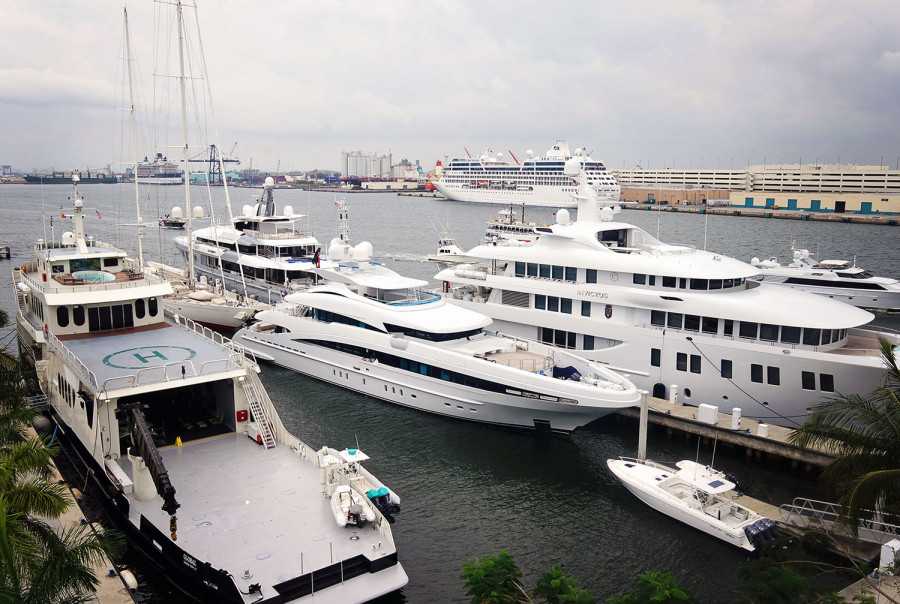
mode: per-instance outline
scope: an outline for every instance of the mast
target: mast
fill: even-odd
[[[144,266],[142,245],[143,233],[143,226],[140,205],[138,175],[138,164],[136,142],[135,109],[133,98],[133,88],[131,67],[130,40],[127,11],[127,6],[124,10],[125,35],[126,53],[126,61],[128,74],[130,117],[132,161],[134,173],[134,182],[137,226],[138,230],[138,270],[142,272]]]
[[[181,112],[182,116],[183,151],[183,175],[185,194],[185,201],[186,223],[188,234],[187,241],[188,253],[188,285],[192,286],[194,282],[194,260],[193,253],[190,190],[189,154],[187,138],[187,120],[184,63],[182,0],[176,0],[176,12],[178,24],[178,44],[180,73],[179,77]]]

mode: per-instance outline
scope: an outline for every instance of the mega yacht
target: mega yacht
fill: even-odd
[[[571,153],[567,141],[557,140],[543,157],[535,157],[532,151],[528,149],[524,162],[520,164],[513,156],[515,163],[506,160],[502,153],[486,152],[477,157],[454,158],[443,168],[440,178],[433,183],[437,190],[449,200],[481,203],[520,204],[531,206],[569,207],[574,206],[573,195],[576,190],[576,184],[571,176],[564,173],[564,164],[573,159],[583,167],[587,184],[602,198],[618,200],[621,188],[602,162],[591,158],[581,147]]]
[[[274,178],[266,177],[262,198],[253,206],[247,205],[242,208],[242,214],[233,218],[231,226],[216,225],[194,230],[189,235],[174,238],[176,247],[187,259],[192,252],[194,271],[199,276],[205,276],[211,282],[224,280],[224,288],[268,303],[279,302],[284,294],[308,287],[314,280],[313,268],[320,264],[319,254],[320,245],[317,239],[300,225],[306,215],[295,214],[290,206],[285,207],[282,214],[278,214],[273,196]]]
[[[898,345],[898,335],[864,327],[874,316],[865,310],[809,293],[753,281],[759,269],[724,255],[661,242],[633,224],[614,221],[615,208],[603,207],[575,161],[568,164],[566,172],[579,179],[577,221],[564,208],[557,213],[557,225],[537,228],[541,237],[527,247],[485,243],[466,252],[480,261],[444,269],[435,277],[442,282],[441,294],[450,302],[491,316],[499,330],[563,347],[627,375],[636,385],[658,397],[693,405],[708,403],[728,411],[738,406],[746,417],[786,426],[803,424],[810,406],[835,394],[868,394],[886,375],[878,340],[881,336]]]
[[[34,260],[13,269],[21,357],[32,360],[47,399],[46,412],[89,491],[138,552],[177,589],[198,601],[235,603],[305,601],[361,602],[397,590],[407,582],[388,522],[366,494],[386,487],[354,462],[340,463],[340,453],[333,449],[314,450],[287,431],[257,375],[259,368],[241,347],[184,318],[163,313],[163,298],[173,291],[168,281],[142,273],[138,264],[112,245],[84,236],[83,204],[75,186],[73,228],[56,241],[36,243]],[[374,521],[352,531],[336,522],[330,498],[339,487],[349,487]]]
[[[817,261],[807,249],[793,248],[791,262],[786,265],[780,264],[775,256],[762,260],[755,258],[751,259],[751,264],[759,269],[757,279],[767,283],[776,283],[789,287],[807,291],[845,302],[852,305],[873,310],[900,310],[900,281],[894,278],[874,276],[868,271],[856,266],[855,261],[839,260],[827,260]]]
[[[640,397],[633,384],[608,369],[553,346],[487,330],[492,321],[485,315],[450,305],[438,295],[421,290],[428,281],[406,278],[370,259],[372,246],[364,242],[353,248],[338,238],[329,248],[330,267],[317,269],[321,285],[285,296],[285,306],[260,312],[253,324],[238,331],[234,339],[260,358],[348,389],[397,404],[455,418],[521,428],[568,432],[617,410],[636,405]]]

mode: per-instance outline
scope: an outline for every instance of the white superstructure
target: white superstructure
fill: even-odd
[[[446,300],[491,315],[498,330],[562,346],[623,373],[655,396],[695,405],[706,402],[727,411],[740,406],[745,416],[788,426],[803,424],[810,406],[835,394],[866,394],[882,381],[885,371],[877,339],[882,336],[899,345],[898,336],[862,327],[873,319],[873,314],[821,296],[752,281],[759,269],[725,256],[684,246],[663,243],[634,225],[614,221],[612,208],[599,209],[595,193],[586,185],[579,190],[577,221],[570,221],[568,209],[557,213],[557,224],[540,230],[539,240],[529,246],[482,245],[466,252],[480,262],[446,269],[438,274]],[[577,161],[571,171],[577,175]]]
[[[481,203],[518,204],[537,206],[568,207],[574,205],[572,196],[576,191],[576,184],[572,177],[565,174],[563,169],[567,160],[574,159],[584,168],[587,182],[601,198],[619,200],[620,187],[601,161],[594,160],[580,147],[571,154],[567,141],[557,140],[544,157],[535,157],[532,151],[527,151],[525,160],[521,163],[505,160],[502,153],[486,152],[477,157],[454,158],[443,168],[441,177],[432,184],[449,200]]]
[[[793,248],[791,263],[782,266],[774,256],[763,260],[756,258],[751,259],[751,265],[759,269],[758,280],[768,283],[775,283],[836,299],[858,307],[876,310],[900,310],[900,281],[892,278],[874,276],[869,272],[856,266],[855,262],[844,260],[827,260],[817,261],[807,249]]]
[[[427,281],[406,278],[367,258],[371,247],[364,242],[351,249],[337,240],[329,249],[329,257],[340,262],[316,271],[325,284],[286,296],[285,307],[259,313],[254,324],[237,332],[234,339],[261,358],[322,380],[390,402],[454,418],[516,427],[568,432],[615,411],[638,404],[639,395],[633,384],[606,368],[549,345],[484,330],[492,321],[487,316],[446,303],[439,295],[420,290]]]

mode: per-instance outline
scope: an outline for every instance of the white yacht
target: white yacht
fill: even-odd
[[[792,261],[786,265],[780,264],[775,256],[762,260],[755,258],[751,259],[751,265],[759,269],[758,280],[768,283],[775,283],[829,297],[858,307],[876,310],[900,310],[900,281],[892,278],[874,276],[869,272],[856,266],[855,261],[839,260],[827,260],[817,261],[807,249],[793,248],[792,253]]]
[[[511,203],[510,207],[501,209],[496,217],[487,221],[485,236],[484,242],[488,243],[507,240],[516,241],[523,244],[533,243],[539,235],[538,227],[548,227],[550,224],[530,222],[525,222],[525,205],[522,203],[522,219],[515,218],[514,207]]]
[[[615,411],[636,405],[640,397],[633,384],[607,369],[556,347],[488,331],[491,320],[482,314],[447,304],[440,296],[420,290],[426,281],[403,277],[380,264],[369,261],[372,246],[364,242],[354,248],[336,239],[328,249],[332,267],[316,269],[323,284],[286,296],[286,306],[257,314],[255,323],[236,332],[235,340],[261,358],[322,380],[390,402],[454,418],[524,428],[568,432]]]
[[[84,235],[83,204],[75,187],[73,230],[63,234],[60,241],[37,242],[34,260],[12,269],[21,357],[32,360],[48,402],[46,412],[86,487],[136,550],[177,589],[199,601],[236,603],[305,601],[360,602],[397,590],[408,581],[398,559],[389,523],[377,507],[367,511],[375,520],[362,528],[343,529],[335,521],[330,497],[337,488],[346,487],[361,497],[385,487],[355,463],[325,463],[340,454],[331,448],[318,452],[287,432],[257,375],[259,369],[241,347],[181,317],[164,315],[163,298],[173,291],[168,281],[145,274],[122,250]]]
[[[278,214],[273,197],[274,179],[267,176],[261,200],[253,206],[245,205],[241,215],[233,218],[231,226],[215,225],[195,230],[188,236],[176,237],[174,241],[177,249],[189,260],[189,253],[193,253],[194,272],[199,276],[206,276],[211,283],[224,278],[224,287],[229,290],[257,298],[261,302],[270,303],[279,302],[284,294],[308,287],[315,279],[311,270],[319,264],[320,245],[316,238],[300,225],[306,215],[294,214],[291,206],[286,206],[282,214]]]
[[[577,188],[572,176],[563,173],[566,161],[574,159],[584,168],[586,181],[601,198],[619,200],[620,186],[601,161],[592,159],[581,147],[571,153],[567,141],[557,140],[543,157],[535,157],[531,150],[527,150],[525,161],[521,164],[516,160],[512,163],[505,159],[502,153],[486,152],[477,157],[454,158],[443,168],[440,178],[433,182],[436,189],[449,200],[470,202],[508,204],[512,203],[533,206],[570,207],[574,205],[572,196]]]
[[[753,551],[764,541],[771,538],[775,523],[742,505],[734,497],[736,484],[722,472],[690,460],[682,460],[676,463],[677,468],[672,468],[647,460],[622,457],[607,460],[607,466],[626,488],[646,504],[660,512],[740,548]]]
[[[634,225],[614,221],[613,207],[601,208],[594,190],[582,183],[578,197],[577,220],[570,220],[568,209],[557,212],[557,225],[540,229],[540,238],[529,246],[481,245],[466,252],[480,262],[445,269],[436,276],[442,283],[442,295],[453,303],[492,316],[498,330],[564,347],[622,373],[655,396],[693,405],[710,404],[728,411],[739,406],[745,416],[788,427],[803,424],[810,406],[835,394],[868,394],[885,376],[878,337],[900,345],[898,335],[864,328],[873,318],[872,313],[833,300],[752,280],[759,270],[735,259],[686,246],[665,244]],[[567,172],[577,176],[581,167],[573,161]]]

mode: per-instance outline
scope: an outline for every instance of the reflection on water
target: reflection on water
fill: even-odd
[[[288,429],[313,446],[358,446],[373,458],[366,465],[403,497],[403,509],[393,527],[401,559],[411,579],[408,587],[389,601],[431,602],[464,601],[460,564],[507,548],[525,573],[525,583],[530,586],[555,563],[602,600],[629,588],[643,569],[671,571],[704,602],[730,601],[738,584],[737,567],[746,554],[665,517],[641,503],[614,479],[604,464],[609,457],[637,454],[636,425],[607,418],[569,437],[542,436],[437,417],[365,397],[265,364],[261,376]],[[894,276],[898,229],[882,226],[726,217],[628,210],[618,216],[669,242],[705,247],[743,259],[789,254],[791,239],[801,241],[820,257],[858,258],[859,264],[876,274]],[[431,223],[446,225],[464,249],[480,242],[486,221],[500,208],[386,194],[348,195],[352,242],[371,241],[377,257],[402,274],[431,280],[437,269],[423,258],[436,250],[438,235]],[[7,268],[31,259],[34,240],[50,237],[49,216],[57,216],[71,193],[70,187],[0,186],[0,225],[13,254]],[[793,477],[784,467],[762,467],[718,447],[715,465],[737,476],[748,495],[776,503],[785,503],[795,496],[823,497],[811,480]],[[135,229],[115,224],[133,222],[132,188],[116,185],[79,186],[88,208],[97,208],[104,218],[96,219],[86,211],[86,232],[136,251]],[[309,226],[324,246],[338,233],[334,194],[276,190],[276,202],[308,216]],[[663,463],[698,456],[696,439],[668,438],[664,431],[653,431],[649,439],[648,456]],[[143,247],[148,259],[180,264],[171,241],[181,232],[148,228]],[[157,202],[144,205],[144,216],[180,203],[174,191],[155,191]],[[234,207],[251,204],[259,190],[242,189],[231,192]],[[526,218],[538,222],[553,221],[552,209],[529,209]],[[899,315],[878,313],[877,324],[900,328]],[[14,312],[10,288],[1,288],[2,309]],[[214,189],[216,216],[225,216],[222,189]],[[700,449],[699,461],[711,461],[711,444]],[[55,237],[72,225],[56,218]],[[2,341],[10,343],[12,330],[5,330]],[[195,186],[194,205],[204,190]],[[173,602],[167,594],[156,599]]]

